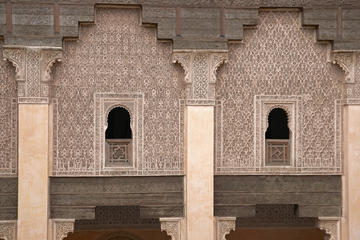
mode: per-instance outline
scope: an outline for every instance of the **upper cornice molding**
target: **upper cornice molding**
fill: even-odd
[[[360,18],[360,1],[356,0],[261,0],[145,0],[48,0],[41,1],[21,0],[5,1],[0,0],[0,19],[5,20],[0,23],[0,36],[4,37],[5,45],[61,47],[64,38],[77,38],[79,34],[79,23],[95,23],[95,6],[118,7],[141,7],[141,21],[144,26],[151,25],[157,25],[157,39],[172,41],[174,50],[193,50],[197,49],[224,50],[228,48],[228,41],[242,41],[244,26],[256,26],[258,22],[258,13],[260,8],[277,8],[281,9],[290,8],[303,9],[303,25],[317,27],[317,40],[322,41],[332,41],[334,51],[360,51],[360,45]]]

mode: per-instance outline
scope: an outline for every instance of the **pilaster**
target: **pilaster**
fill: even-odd
[[[51,118],[49,102],[51,95],[50,83],[51,67],[56,61],[60,61],[62,53],[60,49],[50,49],[30,47],[4,47],[3,54],[4,58],[12,63],[15,68],[16,77],[18,88],[18,178],[18,207],[17,238],[20,240],[27,239],[48,240],[49,200],[49,158],[51,146],[50,135],[51,137]]]
[[[184,68],[185,72],[186,96],[185,119],[185,163],[185,205],[186,239],[209,240],[214,240],[215,236],[215,221],[213,213],[214,205],[214,115],[215,94],[216,72],[219,66],[227,60],[227,52],[195,51],[173,52],[173,62],[178,63]]]

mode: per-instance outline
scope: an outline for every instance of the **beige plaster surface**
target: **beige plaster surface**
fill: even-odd
[[[214,185],[213,178],[214,131],[214,110],[213,106],[187,106],[186,109],[186,191],[186,218],[187,240],[214,240],[213,194]]]
[[[342,240],[355,240],[360,239],[360,106],[346,106],[344,113],[344,175],[345,173],[344,182],[344,188],[345,192],[343,202],[344,200],[344,214],[345,220],[342,226],[343,227]]]
[[[48,208],[48,119],[48,105],[26,104],[19,104],[19,153],[18,166],[19,170],[18,175],[18,233],[17,231],[18,240],[47,240]]]

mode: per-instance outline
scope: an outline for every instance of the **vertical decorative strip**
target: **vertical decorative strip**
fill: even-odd
[[[59,4],[57,3],[55,3],[54,8],[54,31],[55,33],[59,33]]]
[[[182,12],[180,7],[177,7],[176,10],[176,36],[180,36],[181,34],[181,16]]]
[[[340,39],[342,38],[342,8],[340,7],[338,7],[337,14],[337,38]]]
[[[12,30],[12,6],[10,2],[7,2],[6,5],[6,18],[7,32],[9,32],[9,34]]]
[[[221,37],[225,37],[225,32],[226,28],[225,23],[225,12],[224,8],[221,8],[220,11],[220,35]]]

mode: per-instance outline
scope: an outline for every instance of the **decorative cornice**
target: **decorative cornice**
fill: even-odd
[[[163,231],[167,233],[167,235],[171,237],[171,240],[182,240],[182,228],[181,223],[183,219],[181,218],[160,218],[161,227],[161,231]]]
[[[17,222],[16,220],[13,220],[9,221],[0,221],[0,239],[5,238],[3,239],[10,240],[16,240],[17,226]]]
[[[340,240],[340,218],[336,217],[322,217],[318,219],[317,224],[318,228],[323,231],[328,235],[329,235],[329,239],[327,240]]]
[[[216,240],[226,240],[226,235],[228,235],[231,231],[235,231],[236,223],[236,217],[216,217]]]
[[[342,68],[345,73],[345,79],[346,83],[355,83],[355,73],[356,57],[356,53],[354,52],[334,52],[332,56],[332,60],[333,64],[337,64],[338,65]]]

